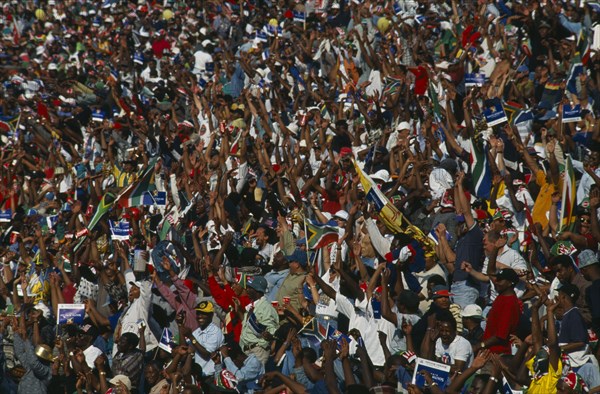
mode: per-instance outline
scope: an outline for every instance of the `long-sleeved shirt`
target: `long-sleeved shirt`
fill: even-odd
[[[216,280],[214,276],[210,276],[208,279],[209,288],[215,301],[224,311],[228,311],[229,309],[234,307],[233,299],[236,298],[239,300],[241,307],[245,308],[251,301],[247,295],[241,295],[238,297],[234,292],[230,285],[226,284],[225,286],[221,287]],[[239,342],[242,326],[242,322],[235,318],[232,322],[233,327],[234,341]]]
[[[289,273],[289,269],[285,269],[280,271],[271,271],[264,275],[268,285],[267,289],[267,293],[265,295],[267,299],[271,302],[276,300],[278,291],[286,277],[287,277]]]
[[[261,333],[257,333],[251,324],[250,318],[253,314],[258,323],[266,327],[264,329],[273,335],[279,326],[279,317],[276,310],[264,296],[253,303],[248,305],[248,312],[244,319],[239,343],[242,349],[253,346],[259,346],[266,349],[269,345],[269,342],[262,337]]]
[[[136,299],[132,301],[130,305],[126,308],[121,316],[119,323],[121,327],[120,335],[126,332],[131,332],[138,335],[139,331],[138,322],[143,321],[148,327],[148,317],[151,299],[151,283],[148,281],[141,281],[140,296]],[[150,351],[158,346],[158,342],[151,330],[145,330],[146,351]],[[132,270],[126,270],[125,275],[128,293],[130,290],[132,285],[130,283],[136,280]],[[115,356],[117,352],[117,346],[114,346],[113,351],[113,356]]]
[[[163,282],[158,282],[156,286],[159,292],[172,308],[176,310],[176,313],[185,312],[185,325],[191,329],[192,331],[199,327],[196,318],[195,305],[196,307],[196,295],[192,293],[179,277],[170,277],[176,289],[177,295],[167,286]],[[177,296],[179,296],[180,301],[178,301]]]
[[[28,340],[24,340],[18,335],[14,335],[14,348],[16,356],[26,371],[24,375],[20,380],[17,392],[19,394],[24,394],[37,393],[42,394],[47,392],[47,388],[52,377],[50,363],[46,364],[39,360],[35,354],[33,344]]]
[[[242,366],[238,368],[231,358],[227,357],[223,359],[223,363],[226,369],[232,373],[238,380],[237,390],[241,392],[254,392],[246,387],[246,384],[255,380],[266,372],[264,366],[254,354],[250,354],[244,361]],[[215,364],[215,377],[223,370],[223,364]]]

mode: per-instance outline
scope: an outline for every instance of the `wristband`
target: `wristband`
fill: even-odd
[[[496,383],[500,382],[499,381],[496,377],[492,376],[491,375],[489,379]]]

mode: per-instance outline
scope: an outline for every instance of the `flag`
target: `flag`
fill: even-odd
[[[385,78],[385,84],[384,86],[382,95],[385,96],[397,93],[403,82],[401,78],[399,77],[392,76],[388,76],[386,77]]]
[[[87,230],[92,231],[105,214],[108,212],[115,202],[115,197],[113,193],[107,192],[103,197],[98,206],[93,216],[88,225]]]
[[[256,40],[257,40],[261,42],[268,42],[268,37],[266,32],[261,30],[257,30],[256,33]]]
[[[305,13],[304,12],[294,11],[293,14],[293,21],[296,22],[305,23],[306,19]]]
[[[574,105],[570,105],[564,104],[563,106],[563,110],[562,123],[568,123],[579,122],[581,119],[581,106],[580,104]]]
[[[85,304],[60,304],[59,302],[57,312],[57,324],[83,324],[85,313]]]
[[[155,192],[156,188],[154,181],[154,170],[157,159],[153,159],[144,171],[138,181],[133,183],[120,193],[117,199],[117,204],[123,208],[134,207],[144,205],[153,205],[154,195],[149,193]],[[150,204],[144,204],[144,202],[150,202]]]
[[[20,117],[20,113],[19,115],[9,116],[0,116],[0,132],[14,132],[16,129],[19,122]]]
[[[441,123],[441,109],[437,92],[430,82],[429,83],[429,87],[428,91],[430,99],[432,103],[433,115],[435,119],[438,123]]]
[[[563,180],[563,188],[561,204],[560,219],[559,223],[561,232],[573,224],[575,203],[576,202],[576,198],[575,175],[570,155],[568,155],[565,164]]]
[[[469,141],[470,166],[472,173],[472,186],[476,197],[489,199],[492,185],[492,177],[491,168],[489,164],[486,151],[486,141],[483,142],[482,146],[476,146],[472,137]]]
[[[356,162],[353,162],[363,187],[368,201],[374,205],[379,217],[390,230],[395,233],[401,233],[402,231],[403,214],[395,207],[379,189],[372,179],[359,168]]]
[[[309,249],[318,249],[338,241],[339,237],[339,231],[337,227],[327,225],[308,220],[306,220],[306,224],[307,236],[306,234],[307,241],[307,245]]]
[[[576,57],[579,56],[581,63],[585,66],[589,62],[591,55],[591,41],[586,33],[586,28],[582,28],[578,37]]]
[[[580,88],[578,90],[578,82],[579,76],[585,72],[584,67],[582,63],[575,63],[571,65],[568,79],[567,80],[567,91],[572,94],[577,95]]]
[[[109,223],[111,234],[111,239],[113,240],[128,241],[130,234],[130,226],[129,222],[124,220],[117,222],[111,220]]]
[[[174,340],[174,337],[172,333],[168,328],[164,328],[161,337],[158,347],[170,353],[172,352],[173,348],[176,344]]]

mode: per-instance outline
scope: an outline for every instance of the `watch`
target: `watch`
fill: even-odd
[[[193,339],[192,338],[191,342],[194,346],[195,345],[198,343],[197,340]]]

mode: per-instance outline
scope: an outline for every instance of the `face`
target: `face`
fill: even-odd
[[[441,340],[444,345],[449,345],[455,338],[456,334],[456,330],[447,322],[441,322],[438,327],[439,332]]]
[[[484,238],[483,242],[484,246],[484,249],[487,255],[493,252],[495,244],[493,243],[495,242],[490,241],[488,236],[487,234]]]
[[[565,267],[561,265],[557,265],[553,267],[553,269],[557,278],[558,278],[561,283],[570,283],[570,282],[572,278],[573,270]]]
[[[262,246],[266,244],[267,238],[265,230],[263,228],[259,228],[256,233],[256,240],[258,245]]]
[[[434,305],[435,304],[439,307],[443,309],[449,309],[450,304],[450,300],[449,297],[439,297],[433,300]]]
[[[120,352],[127,352],[129,349],[130,348],[129,343],[126,338],[127,337],[121,336],[117,344],[118,350]]]
[[[199,325],[203,330],[205,328],[211,323],[212,319],[212,314],[198,313],[197,311],[196,316],[196,318]]]
[[[480,394],[482,393],[485,386],[482,379],[480,379],[476,377],[469,388],[468,394]]]
[[[586,234],[590,232],[591,220],[590,216],[588,215],[582,215],[579,217],[580,229],[580,233],[582,234]]]
[[[150,386],[154,385],[159,381],[160,377],[160,371],[153,365],[151,364],[146,366],[144,373],[144,375],[146,379]]]
[[[132,285],[129,292],[129,300],[130,302],[140,297],[140,289],[136,286]]]
[[[498,280],[494,275],[493,278],[493,282],[496,289],[499,294],[503,292],[507,289],[513,285],[510,281],[504,279]]]

